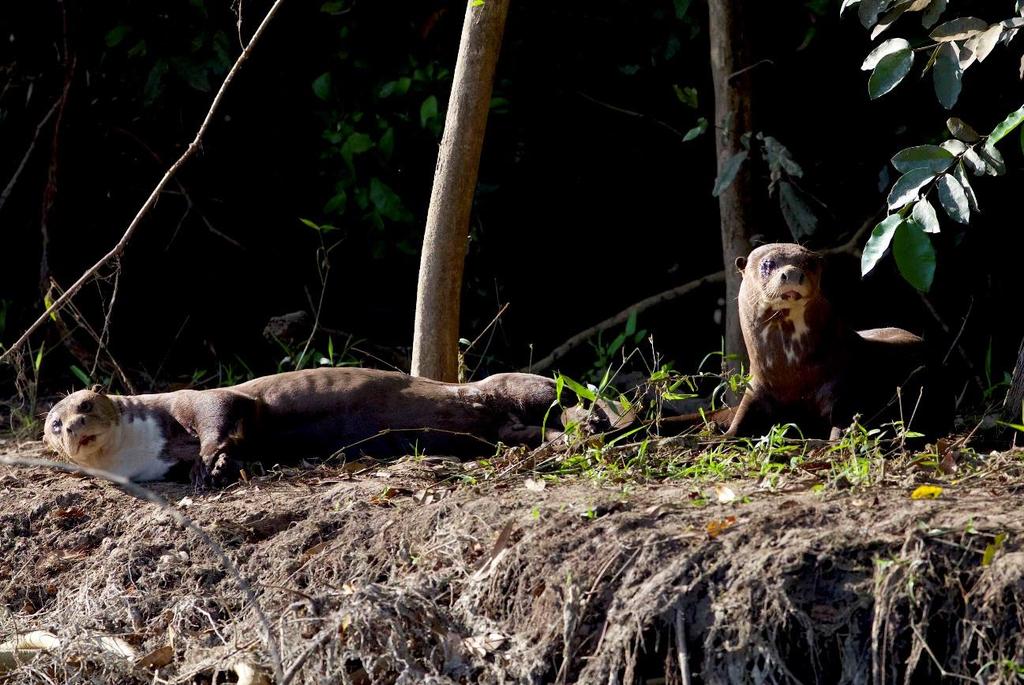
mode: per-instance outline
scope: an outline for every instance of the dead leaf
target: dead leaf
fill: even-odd
[[[513,526],[513,521],[508,521],[499,534],[490,552],[477,562],[476,569],[472,577],[473,581],[479,581],[487,578],[505,555],[511,537]]]
[[[321,542],[309,548],[302,553],[301,560],[304,563],[321,552],[327,547],[327,542]]]
[[[657,519],[658,518],[667,512],[666,506],[663,504],[659,504],[648,507],[644,511],[644,513]]]
[[[492,632],[486,634],[474,636],[464,639],[463,643],[467,650],[479,657],[483,658],[501,648],[507,641],[507,636],[497,632]]]
[[[725,485],[716,485],[714,489],[715,489],[716,498],[719,503],[729,503],[735,501],[737,498],[735,491],[731,488]]]
[[[941,496],[943,492],[943,488],[938,486],[923,485],[916,488],[911,494],[912,500],[931,499],[935,499]]]
[[[62,519],[82,519],[87,517],[85,510],[81,507],[67,507],[67,508],[56,510],[55,516]]]
[[[722,519],[714,519],[708,522],[706,529],[708,534],[711,539],[715,539],[724,531],[735,524],[736,520],[736,516],[729,516]]]
[[[136,667],[146,669],[159,669],[172,663],[174,659],[174,648],[169,644],[158,648],[138,658],[135,662]]]
[[[190,506],[194,503],[191,497],[186,496],[182,498],[177,502],[177,506],[184,508]]]
[[[546,486],[546,482],[543,480],[535,480],[531,478],[525,478],[524,484],[526,489],[532,492],[542,492]]]
[[[940,469],[944,474],[949,475],[956,474],[958,467],[954,451],[950,449],[944,452],[939,465]]]
[[[417,491],[413,494],[412,498],[417,504],[424,505],[429,505],[434,501],[435,497],[433,492],[425,489]]]

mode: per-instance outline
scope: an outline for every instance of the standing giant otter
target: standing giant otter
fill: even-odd
[[[355,368],[324,368],[271,375],[226,388],[130,396],[109,395],[92,389],[72,393],[50,409],[43,432],[46,444],[75,463],[109,471],[134,480],[159,480],[178,462],[192,463],[192,480],[198,484],[227,475],[240,458],[323,457],[348,447],[370,454],[397,456],[415,449],[425,453],[467,456],[492,453],[496,442],[534,446],[559,434],[544,427],[561,425],[554,380],[531,374],[498,374],[477,382],[462,384],[444,383],[394,372]]]
[[[750,383],[738,406],[711,413],[707,418],[720,426],[728,426],[727,436],[759,436],[776,424],[795,423],[805,436],[837,438],[858,414],[865,423],[902,420],[915,430],[938,431],[948,422],[952,404],[939,388],[925,389],[926,370],[924,342],[920,337],[900,328],[884,328],[856,331],[845,324],[820,290],[824,257],[796,244],[769,244],[754,249],[748,257],[735,260],[742,275],[738,304],[741,327],[750,362]],[[661,433],[670,434],[701,423],[704,416],[693,414],[662,420]]]
[[[926,410],[915,418],[915,423],[931,423],[939,419],[934,390],[928,396],[926,408],[918,405],[919,394],[923,389],[924,340],[901,328],[884,328],[856,331],[847,327],[820,290],[824,257],[795,244],[768,244],[753,250],[747,258],[738,258],[735,265],[743,273],[738,305],[742,331],[750,361],[750,386],[733,414],[727,435],[761,434],[773,424],[794,422],[808,435],[827,435],[834,439],[859,415],[869,422],[884,414],[887,420],[910,420],[916,409]],[[896,388],[902,386],[902,405],[897,398]]]

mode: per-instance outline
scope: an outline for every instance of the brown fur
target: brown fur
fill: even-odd
[[[820,290],[824,258],[796,244],[770,244],[759,247],[735,263],[742,275],[738,306],[741,326],[750,362],[751,381],[738,406],[709,414],[718,425],[728,425],[727,436],[761,435],[775,424],[796,423],[805,436],[837,437],[859,414],[864,423],[902,419],[909,424],[916,407],[918,411],[911,429],[937,430],[947,422],[949,412],[942,391],[931,390],[920,407],[916,404],[925,382],[925,350],[922,338],[898,327],[856,331],[847,327]],[[667,420],[668,433],[700,423],[701,416],[691,415]],[[902,406],[896,397],[896,387],[903,386]]]
[[[130,396],[105,395],[91,391],[78,391],[55,405],[47,419],[45,439],[51,447],[69,457],[101,468],[106,455],[80,453],[77,442],[84,431],[96,436],[93,442],[102,442],[105,433],[116,431],[119,424],[143,418],[157,421],[166,443],[163,456],[170,461],[192,461],[200,481],[225,472],[237,457],[275,459],[304,456],[321,457],[350,446],[354,451],[382,455],[399,455],[415,450],[431,454],[482,455],[492,453],[497,442],[535,446],[559,433],[542,426],[561,427],[555,384],[551,379],[529,374],[499,374],[474,383],[452,384],[385,371],[351,368],[331,368],[284,373],[260,378],[228,388]]]

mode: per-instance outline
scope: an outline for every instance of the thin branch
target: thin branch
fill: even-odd
[[[111,482],[136,498],[152,503],[167,513],[181,527],[191,531],[211,550],[234,580],[250,603],[261,625],[261,637],[273,663],[276,681],[283,682],[283,671],[281,657],[274,639],[271,624],[251,587],[221,545],[202,528],[195,523],[186,515],[154,492],[133,482],[125,477],[101,470],[73,464],[35,458],[0,456],[0,463],[8,466],[39,467],[90,476]]]
[[[971,377],[978,389],[984,393],[986,386],[967,352],[959,343],[959,339],[966,325],[970,311],[969,307],[960,330],[956,335],[942,364],[945,365],[953,349],[957,350],[962,361],[970,372]],[[948,337],[953,335],[951,329],[931,302],[923,293],[919,293],[920,299],[925,307]]]
[[[649,120],[659,126],[667,130],[680,139],[684,137],[683,133],[665,122],[642,113],[623,108],[604,102],[581,91],[577,91],[577,94],[583,98],[593,103],[619,113],[636,118]]]
[[[725,282],[725,270],[714,273],[646,298],[635,303],[611,317],[578,333],[556,348],[548,355],[524,370],[534,373],[545,370],[568,353],[595,335],[599,333],[626,322],[633,313],[638,314],[652,307],[685,295],[707,284]]]
[[[63,97],[57,99],[43,118],[36,127],[33,137],[27,149],[9,182],[0,195],[0,208],[1,210],[10,195],[17,181],[24,169],[38,141],[42,130],[52,117],[63,99]]]
[[[173,243],[185,220],[191,212],[195,211],[206,227],[211,233],[239,249],[244,251],[244,246],[235,239],[216,228],[205,214],[199,209],[184,185],[179,179],[175,178],[174,182],[179,192],[186,202],[186,209],[179,222],[166,249]],[[163,165],[165,161],[148,144],[132,131],[119,127],[113,127],[113,131],[129,138],[135,142],[153,158],[158,164]],[[167,191],[168,195],[174,191]]]
[[[725,274],[723,270],[651,296],[631,305],[614,316],[607,319],[578,333],[556,348],[547,356],[522,370],[535,373],[545,370],[558,360],[593,336],[599,333],[626,322],[634,311],[638,314],[657,305],[685,295],[702,286],[707,284],[724,282]],[[820,251],[826,255],[842,254],[858,254],[861,248],[863,239],[873,228],[877,219],[877,213],[867,219],[855,233],[844,243],[835,247]]]
[[[21,337],[0,355],[0,362],[9,358],[16,350],[20,349],[37,329],[46,322],[50,314],[61,308],[109,261],[120,256],[143,219],[151,209],[168,183],[177,172],[197,151],[208,128],[223,99],[225,92],[257,43],[284,0],[275,0],[250,41],[235,62],[222,83],[195,137],[186,150],[168,170],[153,190],[116,245],[95,264],[91,267],[27,329]]]

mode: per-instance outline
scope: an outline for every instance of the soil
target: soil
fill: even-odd
[[[146,485],[219,543],[250,585],[267,627],[224,561],[193,531],[179,526],[166,508],[141,500],[102,480],[36,467],[0,466],[0,642],[27,631],[47,631],[60,639],[60,649],[19,653],[24,663],[0,670],[0,681],[23,683],[187,683],[236,682],[349,683],[684,683],[861,683],[938,682],[944,675],[974,682],[1015,682],[1024,666],[1024,569],[1021,454],[992,456],[967,478],[947,478],[937,499],[911,499],[911,493],[936,472],[895,466],[871,488],[825,486],[812,468],[767,486],[758,480],[624,484],[573,478],[545,480],[533,472],[530,455],[514,451],[492,461],[464,464],[445,459],[411,458],[388,464],[357,463],[282,468],[224,489],[195,493],[188,484],[156,483]],[[7,456],[45,456],[39,444],[6,441],[0,449]]]

